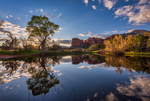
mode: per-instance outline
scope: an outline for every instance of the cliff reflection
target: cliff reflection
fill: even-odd
[[[123,71],[124,70],[128,71],[132,73],[134,71],[139,72],[137,73],[143,72],[141,73],[147,72],[145,73],[150,74],[150,58],[146,57],[131,57],[125,56],[121,57],[109,56],[101,56],[92,54],[90,55],[74,56],[72,56],[72,64],[78,64],[84,62],[86,62],[91,65],[87,66],[82,66],[78,68],[82,68],[84,69],[89,68],[89,69],[93,66],[99,65],[102,64],[104,65],[102,66],[109,69],[111,66],[114,68],[112,69],[116,71],[116,73],[121,75]]]
[[[82,62],[87,62],[89,64],[97,64],[105,62],[105,58],[106,57],[102,56],[92,54],[90,55],[75,56],[72,56],[72,64],[78,64]]]

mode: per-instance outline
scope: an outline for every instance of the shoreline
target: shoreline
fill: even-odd
[[[45,52],[44,55],[47,56],[58,56],[71,55],[75,55],[86,54],[93,53],[91,52],[87,52],[81,51],[83,52],[79,51],[80,52],[76,51],[60,51],[56,52]],[[41,56],[41,54],[39,53],[32,54],[28,53],[30,54],[13,54],[15,55],[11,54],[13,55],[7,54],[1,54],[0,56],[0,60],[13,58],[22,57],[35,56]]]

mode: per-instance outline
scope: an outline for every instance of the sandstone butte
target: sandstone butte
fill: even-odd
[[[103,44],[104,39],[100,38],[98,38],[92,37],[94,38],[89,38],[86,40],[81,40],[77,38],[72,38],[71,46],[90,46],[98,43]]]

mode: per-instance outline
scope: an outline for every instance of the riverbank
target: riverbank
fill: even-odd
[[[145,57],[150,57],[150,52],[138,52],[140,53],[134,52],[125,52],[125,56],[145,56],[143,57],[147,56]]]
[[[35,56],[41,56],[41,51],[0,51],[0,59],[6,59],[20,57]],[[53,52],[45,52],[45,54],[43,55],[48,56],[56,56],[54,55],[60,56],[69,55],[73,55],[86,54],[93,53],[93,52],[79,51],[55,51],[57,52],[51,51]]]

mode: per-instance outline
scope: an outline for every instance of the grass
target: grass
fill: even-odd
[[[135,56],[146,57],[150,57],[150,52],[139,52],[141,53],[133,52],[127,52],[126,51],[125,56]]]
[[[125,52],[125,55],[150,55],[150,52],[138,52],[140,53],[134,52]]]
[[[19,51],[0,51],[0,54],[11,55],[17,55],[30,54],[37,54],[41,52],[42,51],[36,51],[32,50],[30,51],[23,50]]]
[[[32,50],[30,51],[24,50],[20,50],[22,51],[0,51],[0,54],[11,55],[18,55],[31,54],[38,54],[42,52],[40,51],[36,51]],[[63,54],[63,53],[67,54],[68,52],[68,54],[72,53],[73,54],[83,54],[92,53],[94,52],[80,51],[55,51],[57,52],[53,51],[46,51],[45,54],[47,54],[51,53],[49,54],[54,53]]]

